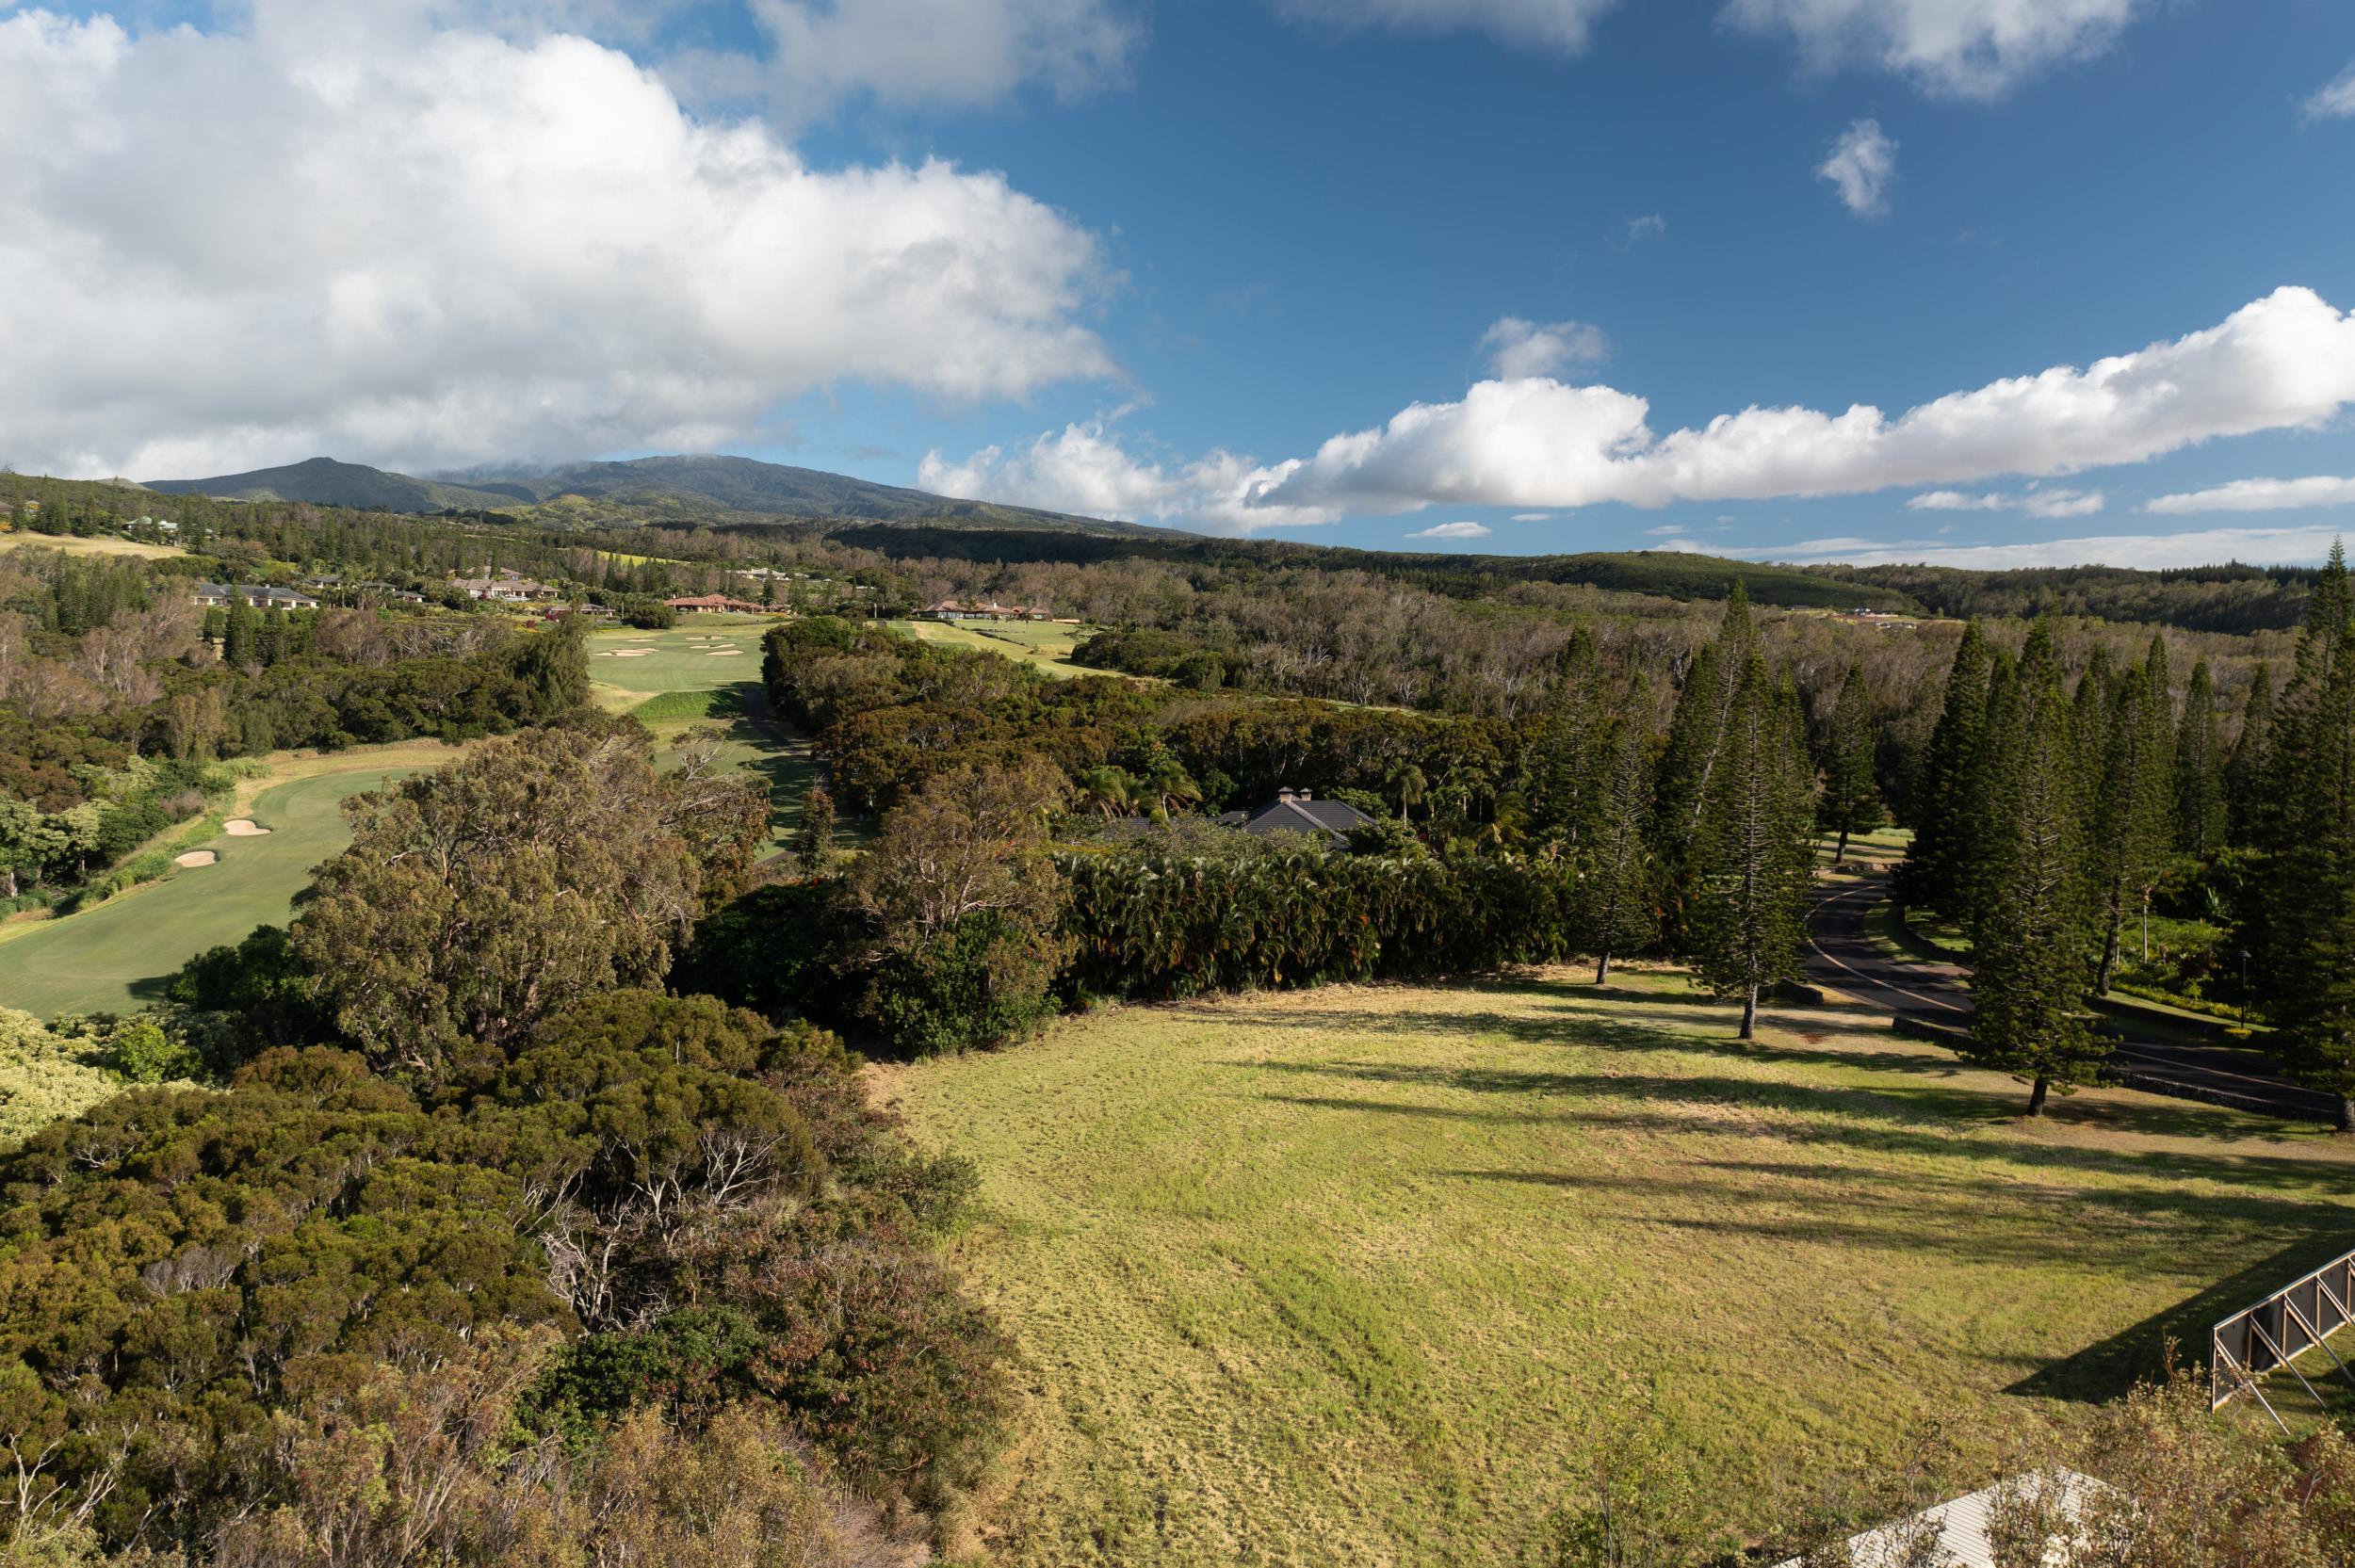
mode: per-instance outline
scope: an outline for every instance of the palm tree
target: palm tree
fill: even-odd
[[[1203,792],[1175,757],[1164,756],[1158,760],[1144,782],[1143,792],[1159,803],[1165,813],[1182,806],[1199,804]]]
[[[1412,808],[1425,803],[1428,791],[1427,782],[1421,768],[1413,762],[1401,762],[1390,770],[1386,786],[1391,795],[1399,801],[1402,820],[1411,820]]]
[[[1078,788],[1083,803],[1109,820],[1126,814],[1133,808],[1138,795],[1136,783],[1123,768],[1107,765],[1091,769],[1080,779]]]

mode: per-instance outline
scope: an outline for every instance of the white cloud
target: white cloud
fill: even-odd
[[[302,7],[260,5],[245,32],[128,34],[110,20],[74,21],[31,10],[0,22],[0,332],[11,363],[0,384],[0,458],[26,467],[163,477],[247,467],[322,453],[414,467],[627,448],[707,446],[759,434],[784,400],[846,378],[903,386],[956,401],[1011,395],[1114,368],[1081,315],[1110,282],[1094,237],[1004,181],[941,163],[815,170],[761,125],[690,121],[663,84],[623,55],[575,36],[517,39],[435,26],[400,8]]]
[[[1442,524],[1409,533],[1405,537],[1412,539],[1468,540],[1490,537],[1493,529],[1473,520]]]
[[[1667,524],[1645,529],[1646,534],[1651,537],[1671,538],[1682,535],[1688,531],[1684,525],[1678,524]]]
[[[1129,8],[1105,0],[750,0],[752,13],[771,46],[766,73],[772,103],[788,118],[815,118],[845,100],[865,95],[885,105],[967,107],[993,104],[1026,87],[1039,86],[1068,101],[1125,81],[1144,31]]]
[[[1519,523],[1535,523],[1551,521],[1553,514],[1550,512],[1520,512],[1512,514],[1511,521]]]
[[[1292,465],[1268,469],[1222,450],[1176,468],[1133,457],[1122,446],[1105,419],[1046,433],[1011,451],[992,445],[962,461],[951,461],[936,449],[921,460],[918,482],[924,489],[949,495],[1126,520],[1148,517],[1222,531],[1331,522],[1339,515],[1333,509],[1267,504],[1265,491]]]
[[[1989,493],[1975,495],[1950,490],[1934,491],[1912,496],[1907,503],[1908,509],[1952,511],[2014,511],[2047,519],[2089,515],[2103,510],[2107,500],[2102,492],[2069,489],[2032,489],[2022,493]]]
[[[2307,99],[2303,106],[2304,117],[2310,121],[2328,119],[2355,117],[2355,62],[2351,62],[2338,76]]]
[[[1663,215],[1655,213],[1632,218],[1617,225],[1611,237],[1612,249],[1624,251],[1646,240],[1663,237],[1666,231],[1666,220]]]
[[[1616,8],[1618,0],[1275,0],[1279,11],[1294,19],[1353,31],[1376,26],[1431,32],[1480,29],[1507,42],[1553,48],[1565,53],[1579,53],[1588,44],[1593,22]]]
[[[2149,570],[2218,564],[2232,560],[2259,564],[2310,564],[2322,560],[2340,530],[2321,526],[2293,528],[2225,528],[2166,534],[2095,536],[1992,544],[1957,545],[1851,539],[1815,540],[1790,545],[1726,549],[1718,553],[1746,558],[1859,564],[1919,563],[1985,570],[2105,564]]]
[[[1872,67],[1903,75],[1935,96],[1985,100],[1998,97],[2019,82],[2057,63],[2094,55],[2107,47],[2138,13],[2154,8],[2157,0],[1730,0],[1721,15],[1726,24],[1750,31],[1788,37],[1810,70]]]
[[[2006,474],[2049,477],[2138,461],[2223,436],[2319,426],[2355,397],[2355,322],[2308,289],[2287,286],[2237,311],[2220,325],[2080,367],[2061,366],[1944,396],[1893,417],[1862,403],[1836,414],[1802,408],[1751,408],[1658,437],[1648,428],[1645,399],[1603,385],[1569,386],[1547,380],[1479,382],[1457,402],[1412,405],[1380,428],[1332,437],[1312,458],[1274,470],[1264,496],[1275,505],[1393,511],[1424,505],[1571,508],[1610,501],[1638,505],[1824,495],[1974,482]]]
[[[2225,511],[2253,511],[2355,505],[2355,477],[2315,476],[2290,479],[2261,477],[2237,480],[2198,491],[2162,495],[2147,503],[2143,509],[2153,513],[2181,514]]]
[[[1886,136],[1876,120],[1860,118],[1835,140],[1827,158],[1814,170],[1818,176],[1834,186],[1843,205],[1854,215],[1871,218],[1886,214],[1889,187],[1895,178],[1897,143]]]
[[[1574,321],[1539,323],[1509,316],[1499,319],[1483,334],[1478,347],[1487,354],[1489,366],[1496,377],[1506,380],[1560,376],[1578,366],[1596,363],[1608,356],[1608,342],[1600,328]]]

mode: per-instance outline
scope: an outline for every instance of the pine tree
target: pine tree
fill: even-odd
[[[251,605],[242,595],[232,590],[225,619],[221,647],[223,662],[235,668],[242,668],[255,662],[257,621]]]
[[[827,869],[833,858],[836,819],[835,804],[831,794],[821,784],[812,783],[804,792],[800,804],[800,818],[794,847],[804,875],[819,875]]]
[[[2145,905],[2162,872],[2174,837],[2173,724],[2164,644],[2154,636],[2144,666],[2123,671],[2110,686],[2107,718],[2107,737],[2092,800],[2093,856],[2102,925],[2094,990],[2105,995],[2118,962],[2124,920]]]
[[[1724,743],[1704,803],[1697,861],[1697,967],[1702,978],[1717,994],[1742,999],[1741,1040],[1753,1039],[1761,992],[1800,974],[1804,927],[1811,877],[1811,832],[1816,805],[1795,692],[1770,680],[1763,657],[1753,652],[1746,660],[1729,709]]]
[[[1732,588],[1717,639],[1697,650],[1679,694],[1665,746],[1655,774],[1653,844],[1661,859],[1666,919],[1672,946],[1688,946],[1695,936],[1687,918],[1697,892],[1695,851],[1718,760],[1726,744],[1734,696],[1754,648],[1755,637],[1746,589],[1738,580]]]
[[[1579,923],[1597,958],[1596,985],[1607,983],[1613,956],[1636,950],[1653,938],[1658,927],[1654,895],[1656,869],[1646,836],[1650,792],[1648,737],[1639,718],[1643,703],[1632,701],[1614,734],[1599,751],[1607,763],[1589,800],[1588,823],[1583,836],[1583,870],[1579,884]]]
[[[2355,629],[2344,553],[2336,544],[2311,598],[2293,674],[2275,713],[2243,945],[2256,957],[2261,991],[2276,1030],[2274,1048],[2292,1076],[2336,1098],[2340,1130],[2355,1130]]]
[[[1850,665],[1837,698],[1825,756],[1822,808],[1823,825],[1838,834],[1834,865],[1843,863],[1850,834],[1872,832],[1883,819],[1875,769],[1876,751],[1869,695],[1860,665]]]
[[[1958,916],[1970,868],[1977,860],[1970,827],[1973,779],[1985,743],[1988,698],[1994,656],[1976,620],[1967,623],[1949,672],[1941,714],[1920,760],[1912,792],[1911,824],[1916,831],[1897,880],[1904,898]]]
[[[2178,850],[2205,859],[2221,849],[2225,835],[2224,757],[2217,712],[2216,695],[2208,661],[2203,657],[2197,662],[2188,682],[2175,749],[2175,844]]]
[[[2031,1081],[2028,1115],[2041,1115],[2049,1090],[2095,1082],[2107,1054],[2088,1029],[2082,1009],[2089,955],[2081,759],[2050,623],[2040,622],[1990,706],[1989,863],[1982,901],[1972,924],[1974,1013],[1963,1056]]]
[[[2239,732],[2225,768],[2223,779],[2227,842],[2234,848],[2247,849],[2260,842],[2261,825],[2269,811],[2273,696],[2269,666],[2261,660],[2252,673],[2252,684],[2244,706]]]
[[[1606,736],[1606,711],[1600,681],[1600,653],[1592,630],[1581,623],[1558,657],[1548,719],[1538,737],[1533,780],[1538,816],[1575,849],[1590,816],[1588,797],[1610,762],[1601,746]]]

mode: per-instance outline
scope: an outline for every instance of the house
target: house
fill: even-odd
[[[1917,1548],[1922,1538],[1934,1530],[1941,1551],[1932,1560],[1957,1568],[1995,1568],[1996,1562],[1990,1533],[2000,1484],[1940,1504],[1908,1519],[1851,1537],[1846,1544],[1855,1568],[1895,1568],[1923,1560]],[[2051,1485],[2058,1492],[2058,1511],[2070,1521],[2072,1534],[2084,1523],[2083,1509],[2096,1494],[2108,1489],[2100,1480],[2064,1469],[2023,1478],[2017,1484],[2038,1489]],[[1800,1568],[1804,1559],[1793,1558],[1777,1568]],[[2055,1543],[2047,1543],[2048,1558]]]
[[[318,599],[291,590],[257,585],[223,585],[200,581],[193,588],[191,596],[194,603],[204,607],[226,607],[237,599],[256,608],[275,607],[289,610],[317,609],[321,606]]]
[[[1216,818],[1217,823],[1257,835],[1289,832],[1314,834],[1330,844],[1346,845],[1353,832],[1372,824],[1373,818],[1341,801],[1315,800],[1310,791],[1282,788],[1274,801],[1249,812],[1228,812]]]
[[[759,614],[767,611],[767,606],[749,601],[717,593],[667,599],[664,603],[673,610],[687,614],[712,613],[738,613]]]
[[[501,569],[495,574],[488,571],[479,577],[463,578],[453,575],[449,580],[450,587],[475,600],[500,603],[525,603],[557,599],[560,592],[556,587],[525,577],[511,570]]]

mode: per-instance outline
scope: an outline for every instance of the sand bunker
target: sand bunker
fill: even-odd
[[[175,865],[184,868],[193,868],[211,865],[218,862],[218,854],[210,849],[195,849],[175,856]]]
[[[230,837],[254,837],[268,835],[272,830],[259,825],[251,819],[237,818],[226,821],[223,826],[224,832]]]
[[[742,656],[743,650],[737,648],[729,647],[710,650],[706,653],[705,656]]]
[[[628,658],[650,656],[654,650],[643,648],[624,649],[606,651],[599,656]]]

